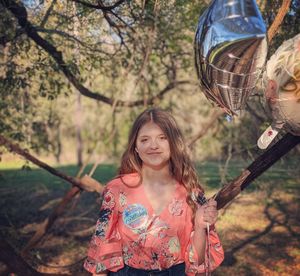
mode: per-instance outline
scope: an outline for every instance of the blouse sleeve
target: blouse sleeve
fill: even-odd
[[[189,276],[191,272],[193,276],[197,273],[201,273],[210,272],[214,270],[221,264],[224,259],[224,252],[217,233],[214,227],[212,228],[207,236],[206,246],[205,253],[205,261],[201,264],[199,264],[197,251],[193,245],[192,239],[194,232],[191,233],[191,237],[187,249],[185,259],[186,264],[187,268],[186,270]]]
[[[199,257],[197,252],[193,244],[194,227],[191,221],[191,210],[189,209],[187,213],[186,226],[186,232],[188,241],[185,253],[186,275],[194,275],[200,273],[210,272],[217,268],[221,264],[224,259],[224,252],[219,238],[214,226],[211,226],[210,229],[209,234],[206,235],[205,261],[201,264],[199,264]]]
[[[92,237],[87,254],[87,258],[84,263],[84,268],[92,273],[100,273],[106,270],[109,270],[114,272],[120,269],[124,266],[122,255],[122,249],[121,238],[116,226],[118,219],[118,212],[117,203],[118,193],[114,188],[110,188],[109,183],[103,194],[103,200],[98,220],[97,220],[95,233]]]

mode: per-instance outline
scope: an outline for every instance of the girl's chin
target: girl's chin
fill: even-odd
[[[165,162],[144,162],[144,166],[147,167],[158,170],[163,168],[169,165],[167,164],[170,162],[166,161],[163,161]]]

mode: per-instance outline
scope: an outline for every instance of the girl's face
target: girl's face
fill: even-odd
[[[170,158],[170,148],[168,140],[166,136],[158,125],[152,122],[148,122],[141,128],[138,134],[136,142],[136,150],[143,163],[143,166],[148,166],[155,169],[159,169],[164,167],[164,166],[168,165]]]

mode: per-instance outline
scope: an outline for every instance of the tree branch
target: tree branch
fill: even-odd
[[[51,12],[52,12],[53,9],[55,4],[56,4],[57,0],[53,0],[50,5],[48,9],[45,14],[45,15],[40,25],[40,27],[44,27],[49,17]]]
[[[40,241],[46,234],[59,216],[63,214],[63,213],[66,209],[67,205],[76,195],[80,193],[81,189],[75,186],[76,187],[73,187],[66,193],[64,197],[59,204],[54,210],[43,222],[38,224],[37,229],[35,233],[31,238],[23,249],[22,252],[23,255],[28,254],[26,253],[40,242]]]
[[[175,81],[170,83],[162,90],[156,95],[150,98],[145,102],[144,100],[126,101],[115,99],[110,98],[102,94],[93,92],[81,84],[77,77],[71,72],[63,58],[62,52],[57,50],[55,46],[50,43],[39,35],[36,28],[29,22],[27,16],[27,12],[24,6],[12,0],[2,0],[2,5],[12,12],[17,19],[20,26],[24,29],[26,33],[35,43],[41,47],[55,60],[66,77],[70,82],[81,94],[85,96],[110,105],[113,105],[115,101],[117,101],[116,105],[119,106],[133,107],[136,106],[143,106],[144,104],[151,105],[157,100],[161,99],[165,94],[175,88],[176,86],[189,83],[189,81]]]
[[[55,29],[45,29],[40,27],[36,27],[36,31],[39,32],[51,34],[55,34],[71,41],[74,41],[80,45],[93,52],[99,52],[107,55],[109,54],[88,44],[82,41],[75,36],[70,34],[66,32]]]
[[[77,0],[71,0],[82,5],[86,7],[95,9],[99,9],[103,11],[110,11],[119,6],[125,2],[125,0],[120,0],[118,1],[114,4],[110,6],[105,6],[98,2],[98,5],[95,5],[85,1]]]
[[[68,275],[70,274],[65,274],[59,273],[55,274],[47,273],[43,273],[39,272],[30,266],[16,251],[5,239],[1,238],[0,239],[0,261],[4,262],[9,268],[10,272],[14,272],[20,275],[42,276],[59,276]],[[14,275],[12,274],[14,273],[10,274],[8,275]]]
[[[277,32],[279,27],[288,11],[291,3],[291,0],[283,0],[282,4],[272,24],[269,28],[268,31],[268,39],[270,43],[271,41]]]
[[[27,151],[20,148],[18,144],[14,144],[4,137],[4,136],[0,135],[0,146],[4,146],[10,151],[12,151],[22,156],[36,165],[44,169],[50,173],[61,178],[66,181],[77,187],[77,188],[89,191],[94,191],[100,193],[101,193],[102,189],[102,188],[99,184],[99,187],[90,187],[89,184],[73,177],[66,175],[63,173],[57,170],[45,163],[41,161],[32,155]]]

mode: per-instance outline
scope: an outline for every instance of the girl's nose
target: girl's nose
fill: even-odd
[[[158,144],[156,139],[152,139],[151,142],[150,146],[153,150],[154,149],[158,148]]]

